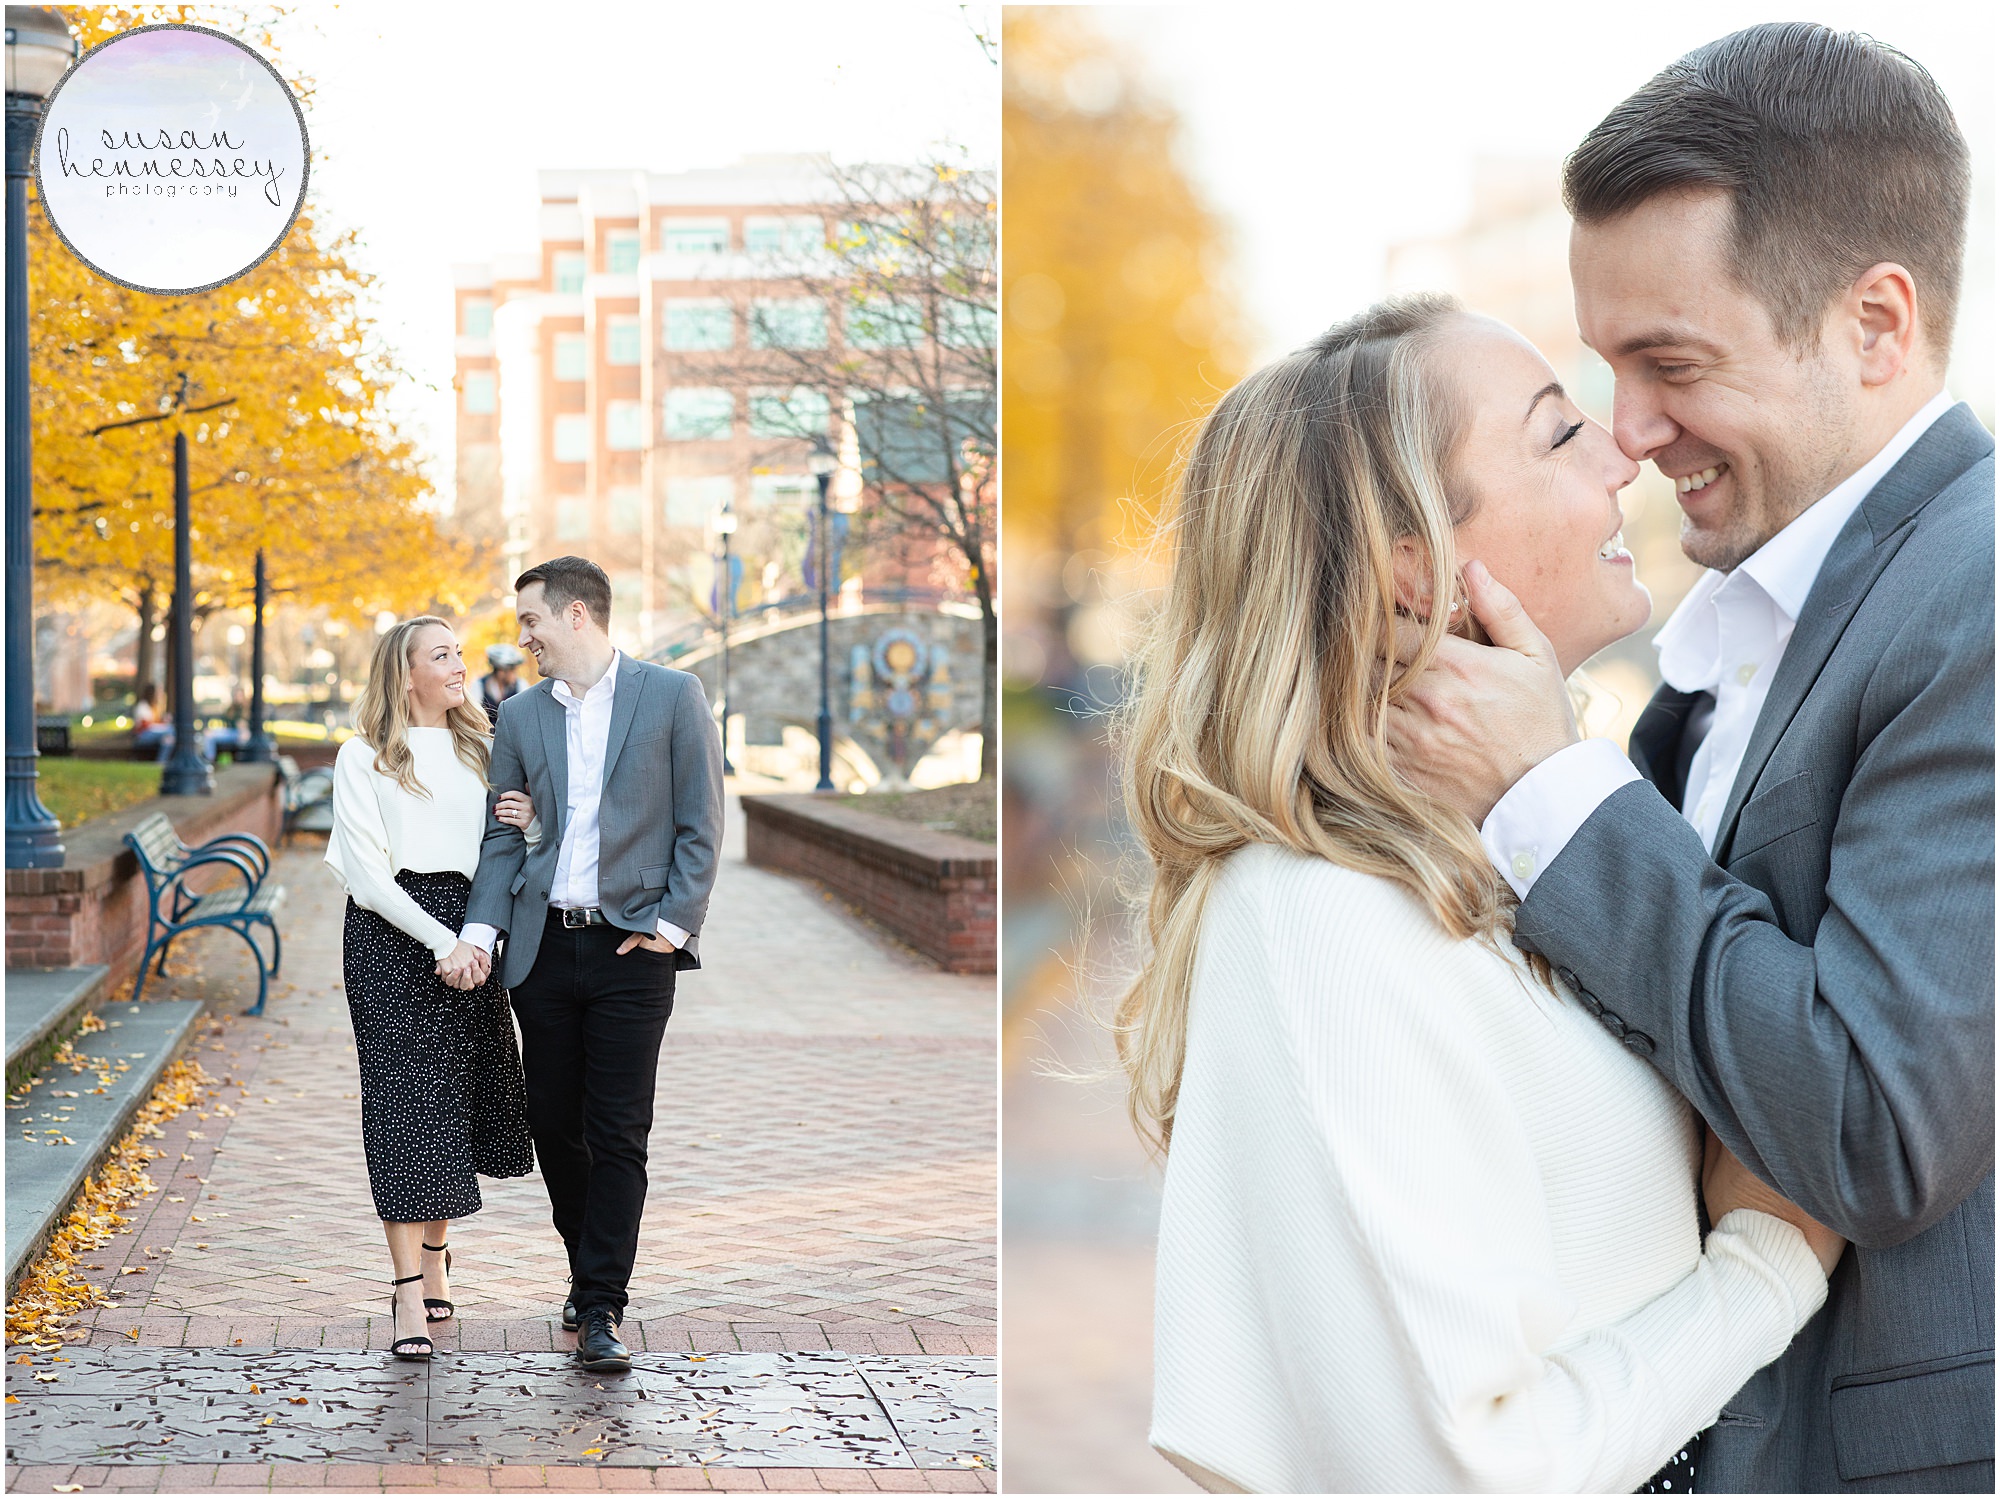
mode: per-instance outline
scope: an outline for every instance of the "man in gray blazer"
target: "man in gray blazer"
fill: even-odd
[[[1578,742],[1559,672],[1518,603],[1474,568],[1467,584],[1494,648],[1454,639],[1393,720],[1402,769],[1473,817],[1499,872],[1520,896],[1515,943],[1547,956],[1590,1014],[1685,1093],[1723,1144],[1775,1189],[1850,1241],[1821,1314],[1724,1409],[1701,1449],[1697,1482],[1705,1491],[1993,1491],[1994,1049],[1994,442],[1942,389],[1960,275],[1968,186],[1967,152],[1944,97],[1924,70],[1879,42],[1802,23],[1741,31],[1689,54],[1612,111],[1565,165],[1579,328],[1616,375],[1614,431],[1623,450],[1677,480],[1687,555],[1709,569],[1658,637],[1665,685],[1634,728],[1629,762],[1601,741]]]
[[[521,645],[535,656],[543,680],[500,705],[489,776],[493,794],[525,789],[536,809],[544,834],[531,850],[521,830],[490,816],[461,937],[482,955],[470,961],[469,981],[500,932],[506,934],[503,974],[521,1030],[530,1126],[557,1229],[567,1249],[573,1282],[563,1326],[578,1329],[577,1356],[589,1370],[629,1369],[629,1352],[615,1334],[625,1308],[647,1187],[647,1153],[659,1050],[672,1007],[677,970],[699,968],[699,935],[716,873],[722,814],[721,747],[700,683],[691,674],[624,657],[609,639],[611,591],[605,571],[583,558],[561,557],[530,569],[515,582]]]

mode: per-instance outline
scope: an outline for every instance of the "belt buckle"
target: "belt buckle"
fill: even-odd
[[[565,928],[575,929],[590,926],[590,912],[584,908],[563,908],[562,918]]]

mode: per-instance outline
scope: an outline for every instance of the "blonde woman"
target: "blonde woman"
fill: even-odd
[[[1121,1007],[1120,1042],[1136,1121],[1166,1155],[1158,1257],[1153,1444],[1212,1491],[1597,1491],[1685,1488],[1692,1441],[1754,1370],[1776,1358],[1821,1303],[1843,1244],[1710,1144],[1685,1102],[1546,968],[1535,969],[1509,942],[1511,899],[1469,820],[1391,773],[1393,711],[1448,630],[1514,631],[1517,607],[1542,626],[1562,674],[1647,621],[1650,603],[1621,544],[1618,494],[1638,470],[1573,404],[1538,353],[1514,332],[1436,297],[1376,307],[1230,390],[1200,430],[1169,531],[1171,576],[1121,732],[1128,807],[1153,861],[1149,956]]]
[[[506,993],[489,975],[485,956],[457,940],[487,823],[490,727],[484,711],[466,699],[462,650],[444,620],[425,615],[400,622],[379,639],[351,738],[335,760],[332,828],[326,858],[348,891],[343,971],[361,1078],[363,1139],[375,1205],[386,1235],[393,1269],[391,1354],[422,1360],[434,1353],[426,1324],[453,1316],[447,1280],[449,1221],[477,1212],[482,1204],[476,1176],[515,1177],[533,1169],[522,1069]],[[535,822],[529,798],[515,791],[500,798],[495,816],[526,830]],[[472,961],[479,982],[468,991],[448,983],[443,975]]]

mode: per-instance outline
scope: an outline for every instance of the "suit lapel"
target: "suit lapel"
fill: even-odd
[[[535,688],[542,700],[538,713],[545,758],[553,785],[554,804],[544,818],[558,847],[565,830],[567,804],[567,751],[566,714],[562,704],[556,701],[553,692],[553,679],[546,679]]]
[[[607,784],[629,731],[645,688],[647,676],[631,658],[620,653],[619,670],[614,691],[612,719],[609,726],[603,762],[603,784]]]
[[[1714,858],[1725,863],[1738,817],[1749,794],[1872,585],[1894,557],[1920,509],[1976,462],[1993,451],[1993,441],[1963,402],[1944,413],[1880,481],[1838,534],[1804,605],[1746,749],[1718,827]]]
[[[1680,769],[1686,758],[1678,750],[1691,711],[1705,694],[1698,692],[1683,692],[1663,684],[1642,712],[1629,736],[1628,755],[1643,776],[1650,780],[1678,810],[1685,796],[1684,774]]]

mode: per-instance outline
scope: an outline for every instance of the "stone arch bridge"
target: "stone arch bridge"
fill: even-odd
[[[835,605],[828,626],[829,699],[837,749],[860,749],[885,780],[898,784],[947,732],[979,730],[983,633],[977,605],[928,592],[865,593],[858,604]],[[782,745],[787,725],[815,734],[819,702],[819,614],[816,596],[784,600],[739,614],[730,625],[728,647],[728,712],[741,720],[745,746]],[[697,674],[712,704],[718,701],[722,672],[721,634],[705,622],[657,641],[644,657]]]

